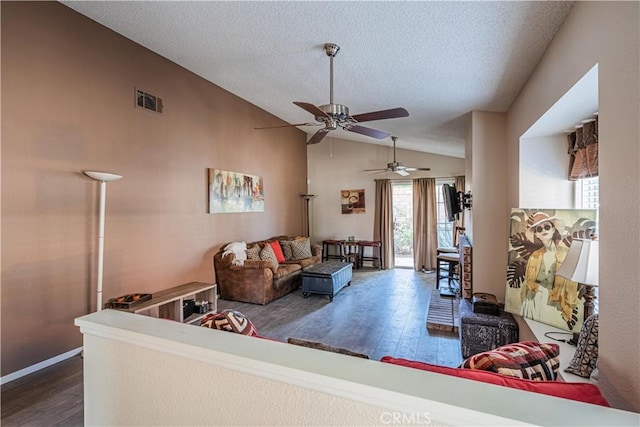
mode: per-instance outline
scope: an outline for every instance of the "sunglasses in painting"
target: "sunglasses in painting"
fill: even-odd
[[[543,226],[539,226],[535,227],[535,232],[540,233],[544,231],[548,231],[549,230],[553,227],[550,223],[547,223]]]

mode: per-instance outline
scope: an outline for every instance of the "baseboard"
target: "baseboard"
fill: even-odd
[[[7,383],[37,371],[48,367],[65,360],[75,356],[81,353],[83,348],[79,347],[59,355],[36,364],[22,369],[7,375],[0,377],[0,385],[3,385]]]

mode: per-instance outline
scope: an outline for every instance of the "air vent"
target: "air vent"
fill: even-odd
[[[142,108],[153,111],[153,112],[162,113],[163,107],[162,99],[156,96],[138,89],[136,89],[135,94],[135,98],[136,106]]]

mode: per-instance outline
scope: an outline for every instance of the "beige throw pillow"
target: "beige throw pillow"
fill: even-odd
[[[292,254],[292,260],[298,260],[305,259],[313,256],[312,255],[309,238],[305,238],[303,239],[290,241],[290,243]]]
[[[279,266],[275,253],[273,251],[273,250],[269,244],[268,244],[264,246],[264,247],[260,252],[260,259],[265,261],[269,261],[273,264],[274,268],[274,272]]]
[[[260,245],[256,244],[246,249],[248,250],[246,251],[247,255],[247,259],[250,260],[260,260],[260,254],[261,250]]]
[[[293,259],[291,246],[289,240],[280,240],[281,248],[282,246],[283,254],[284,256],[286,261],[289,261]]]

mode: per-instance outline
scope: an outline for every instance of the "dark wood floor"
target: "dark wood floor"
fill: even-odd
[[[327,296],[312,295],[304,299],[300,290],[264,306],[220,300],[218,306],[219,310],[230,308],[240,311],[252,320],[261,335],[284,341],[289,337],[313,340],[367,354],[374,360],[386,355],[419,360],[439,365],[456,366],[462,362],[459,338],[456,334],[426,330],[426,316],[435,279],[433,273],[418,273],[408,269],[379,270],[355,270],[351,286],[343,288],[330,303]],[[83,392],[82,359],[77,356],[4,385],[1,389],[1,425],[6,426],[83,426]]]
[[[76,356],[57,364],[3,385],[1,389],[1,426],[80,426],[84,425],[83,406],[83,383],[82,360],[80,356]]]
[[[220,300],[217,309],[234,309],[240,311],[253,322],[260,335],[283,341],[290,337],[312,340],[366,354],[377,360],[386,355],[423,361],[444,366],[457,366],[462,362],[460,344],[457,334],[426,330],[426,318],[432,291],[435,284],[435,273],[419,273],[409,269],[398,269],[382,270],[363,269],[354,271],[352,285],[344,288],[329,302],[328,296],[312,295],[304,299],[300,290],[264,306]]]

